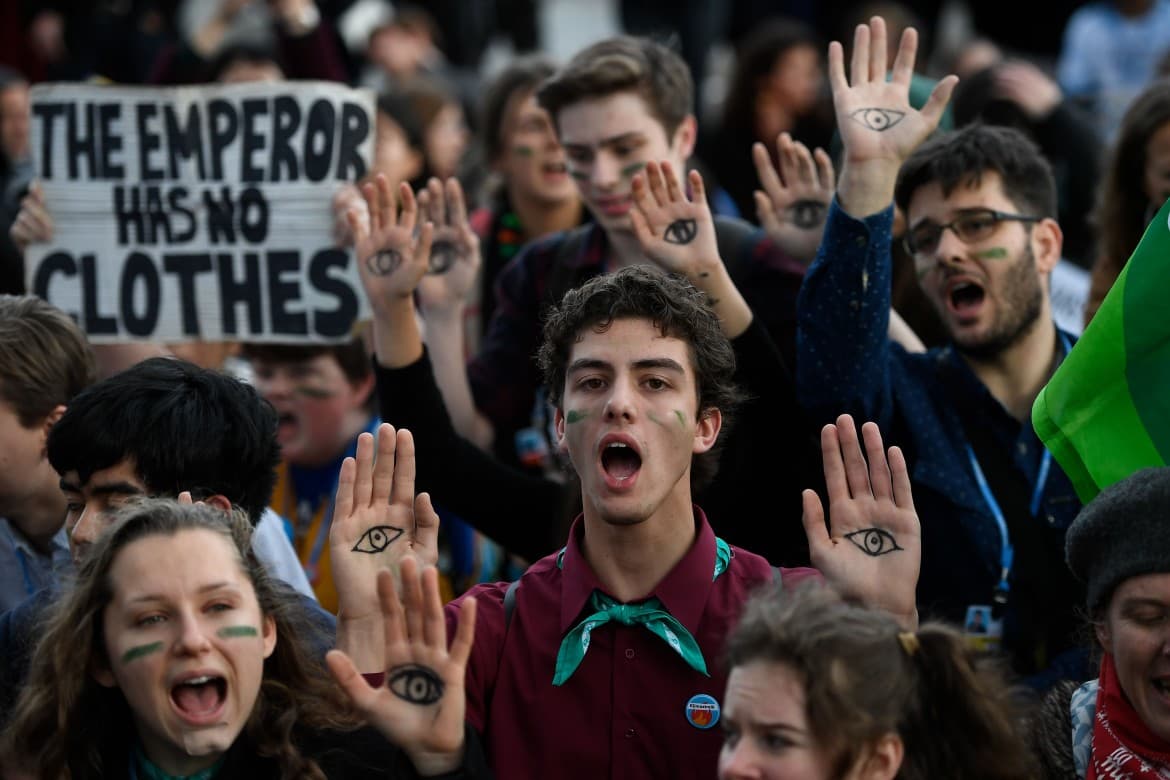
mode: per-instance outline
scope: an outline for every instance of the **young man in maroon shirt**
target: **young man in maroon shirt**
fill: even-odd
[[[819,574],[812,569],[774,571],[765,559],[719,541],[692,498],[693,484],[709,476],[714,447],[738,396],[729,378],[735,362],[719,319],[752,316],[721,262],[699,179],[694,202],[686,199],[668,167],[651,166],[635,197],[640,199],[636,228],[651,251],[675,253],[677,262],[705,279],[708,293],[646,265],[595,278],[567,295],[547,320],[541,361],[553,401],[558,439],[580,480],[583,506],[564,549],[533,564],[514,587],[505,582],[474,588],[478,611],[475,642],[466,677],[468,721],[483,734],[493,768],[499,777],[713,777],[722,740],[717,725],[726,676],[721,667],[722,643],[750,590],[778,576],[787,584]],[[863,426],[865,456],[852,420],[844,416],[821,433],[832,523],[830,534],[817,494],[806,490],[804,523],[818,572],[839,590],[915,626],[920,540],[904,459],[896,447],[885,453],[876,425]],[[382,426],[373,463],[374,439],[363,433],[356,463],[344,467],[331,540],[341,601],[338,642],[363,670],[381,671],[385,661],[368,638],[381,636],[374,573],[410,554],[428,561],[435,519],[426,496],[413,497],[413,444],[408,433]],[[431,224],[412,237],[415,210],[410,197],[400,222],[386,183],[380,181],[381,192],[371,199],[371,234],[359,236],[357,249],[376,313],[375,339],[380,363],[391,364],[394,349],[420,350],[410,292],[428,266]],[[448,623],[456,621],[462,601],[447,605]],[[370,534],[385,542],[371,554]]]

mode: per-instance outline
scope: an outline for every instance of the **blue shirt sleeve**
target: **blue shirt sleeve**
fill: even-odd
[[[842,413],[852,414],[858,422],[869,419],[885,427],[892,416],[890,369],[890,347],[888,335],[892,269],[891,250],[893,206],[859,221],[847,214],[833,198],[818,255],[804,279],[797,302],[797,395],[816,423],[829,423]]]

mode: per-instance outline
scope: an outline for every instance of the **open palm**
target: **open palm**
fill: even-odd
[[[356,209],[351,209],[348,214],[361,280],[371,306],[381,312],[389,299],[411,296],[427,269],[434,232],[433,226],[428,222],[417,231],[418,207],[410,187],[404,183],[399,186],[400,209],[393,190],[384,175],[378,174],[373,182],[364,184],[362,190],[368,209],[368,218]]]
[[[916,591],[921,559],[921,530],[913,502],[906,460],[897,446],[885,452],[878,426],[870,421],[861,428],[866,450],[864,457],[852,417],[843,415],[822,430],[821,441],[825,477],[829,500],[830,527],[826,528],[823,506],[815,491],[804,491],[804,522],[812,562],[841,593],[859,599],[867,605],[884,610],[907,623],[916,623]]]
[[[885,160],[900,164],[937,126],[956,81],[952,76],[939,81],[922,110],[913,109],[909,101],[909,91],[917,49],[917,31],[908,27],[902,36],[889,80],[887,80],[887,36],[885,21],[875,16],[868,25],[859,25],[855,33],[851,63],[850,80],[846,79],[843,47],[836,41],[830,44],[828,70],[839,128],[848,160]]]
[[[405,751],[420,774],[429,775],[456,770],[462,759],[466,702],[464,683],[466,666],[473,643],[476,610],[474,597],[463,600],[456,634],[448,649],[446,626],[435,567],[420,570],[414,560],[406,560],[401,570],[402,592],[401,602],[389,571],[379,573],[377,588],[384,626],[383,653],[386,660],[384,680],[376,687],[360,674],[351,659],[341,650],[331,650],[326,659],[332,674],[367,721]]]

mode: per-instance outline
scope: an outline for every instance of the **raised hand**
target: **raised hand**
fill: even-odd
[[[861,428],[865,446],[865,457],[851,416],[842,414],[834,424],[825,426],[821,434],[822,455],[829,500],[830,526],[827,530],[822,504],[815,491],[805,490],[803,522],[808,539],[812,563],[842,594],[859,599],[867,605],[885,610],[908,626],[917,626],[916,590],[921,558],[921,537],[919,521],[913,503],[906,460],[897,446],[885,453],[878,425],[869,421]]]
[[[832,162],[828,154],[818,147],[812,154],[803,143],[796,141],[787,133],[781,133],[777,140],[779,170],[774,168],[766,148],[758,142],[753,145],[753,159],[762,189],[754,192],[758,219],[771,239],[789,255],[807,264],[813,260],[822,235],[824,223],[835,185],[835,176]]]
[[[632,192],[634,207],[630,212],[635,235],[642,249],[650,259],[668,271],[681,274],[695,282],[713,268],[721,265],[712,215],[706,199],[702,178],[697,171],[690,171],[689,178],[693,200],[688,200],[671,165],[665,161],[660,164],[649,161],[644,170],[633,177]]]
[[[464,676],[474,637],[476,606],[474,597],[462,601],[456,634],[448,650],[444,614],[439,591],[437,571],[431,566],[420,571],[414,560],[406,560],[401,568],[402,598],[401,603],[390,572],[380,571],[376,583],[384,630],[381,639],[385,673],[384,684],[373,688],[360,673],[353,660],[341,650],[329,651],[326,660],[331,672],[361,715],[391,741],[405,751],[420,774],[426,776],[455,770],[461,764],[464,745],[464,721],[466,704]]]
[[[415,236],[415,229],[418,218],[418,206],[408,184],[400,184],[398,196],[401,200],[401,213],[390,185],[384,174],[377,174],[373,182],[364,184],[361,189],[368,208],[365,212],[355,207],[347,212],[362,283],[372,308],[377,312],[382,311],[390,300],[410,297],[427,268],[435,228],[427,221]]]
[[[419,283],[419,305],[424,312],[436,310],[451,310],[461,307],[468,297],[474,285],[481,263],[481,256],[478,237],[470,226],[463,191],[457,179],[449,178],[444,185],[436,178],[431,178],[426,187],[418,193],[419,208],[436,227],[427,274]]]
[[[437,562],[439,519],[427,494],[414,495],[416,469],[413,437],[408,430],[396,431],[390,424],[381,424],[375,437],[367,433],[359,434],[355,458],[346,458],[341,467],[329,536],[331,569],[339,598],[338,627],[338,646],[357,659],[366,669],[381,668],[381,658],[369,644],[380,636],[381,611],[375,582],[379,571],[386,569],[397,572],[408,559],[425,566]]]
[[[887,37],[885,21],[880,17],[873,17],[868,25],[858,25],[855,32],[850,79],[846,80],[843,46],[835,40],[829,47],[828,71],[837,119],[847,163],[880,160],[899,165],[937,126],[957,79],[950,75],[939,81],[921,110],[914,109],[909,103],[909,91],[917,51],[917,31],[907,27],[902,36],[890,78],[887,82]]]

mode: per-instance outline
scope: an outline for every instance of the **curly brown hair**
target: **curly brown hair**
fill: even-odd
[[[333,682],[310,642],[315,631],[295,597],[279,592],[251,551],[251,525],[241,512],[226,513],[202,504],[187,505],[164,499],[144,499],[127,504],[113,530],[104,535],[82,567],[72,590],[63,596],[45,620],[28,681],[22,691],[11,722],[0,739],[0,755],[15,757],[15,765],[37,777],[77,780],[107,776],[120,770],[103,765],[102,754],[111,745],[130,745],[135,738],[132,714],[121,691],[100,686],[91,676],[92,668],[105,663],[102,615],[113,596],[110,572],[119,553],[133,542],[153,535],[171,536],[191,528],[209,530],[229,540],[238,554],[240,566],[254,587],[263,616],[273,618],[279,639],[271,656],[265,660],[260,692],[242,734],[260,755],[275,758],[283,777],[325,779],[317,763],[302,755],[293,741],[293,728],[350,731],[362,724],[341,689]]]
[[[717,409],[723,417],[722,432],[726,432],[743,397],[733,380],[736,364],[734,352],[704,294],[683,278],[666,273],[651,265],[637,265],[594,278],[566,294],[561,302],[547,313],[544,325],[544,339],[537,356],[552,405],[561,408],[570,352],[584,330],[590,328],[599,333],[606,331],[613,321],[620,319],[642,319],[651,321],[662,335],[681,339],[687,343],[694,368],[700,418]],[[692,490],[708,485],[717,470],[718,446],[694,458],[691,473]]]
[[[805,688],[807,716],[811,732],[832,758],[834,776],[844,777],[863,755],[865,747],[886,734],[897,733],[905,745],[904,760],[896,776],[900,780],[927,780],[944,777],[960,780],[1024,780],[1035,777],[1033,759],[1019,736],[1021,723],[1012,692],[996,667],[974,656],[959,633],[943,624],[925,624],[903,645],[901,628],[889,615],[845,602],[825,584],[815,584],[784,592],[779,585],[763,589],[751,598],[728,640],[726,651],[728,669],[759,661],[783,664],[793,670]]]

